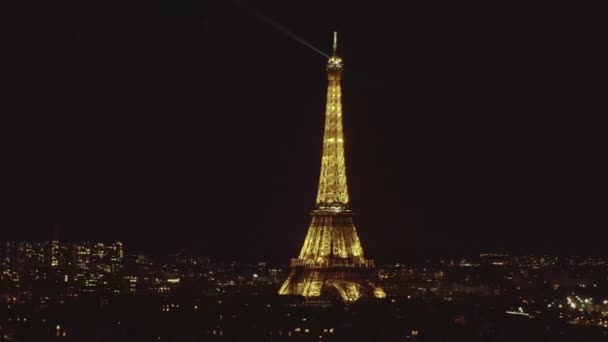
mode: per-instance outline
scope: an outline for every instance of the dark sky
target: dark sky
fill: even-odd
[[[285,261],[298,254],[309,224],[308,212],[313,208],[319,171],[326,82],[325,59],[228,1],[119,4],[110,2],[61,8],[56,2],[43,4],[34,14],[27,8],[17,8],[1,29],[3,63],[0,67],[1,158],[0,163],[0,239],[47,239],[56,228],[64,239],[118,239],[126,242],[129,249],[162,252],[184,247],[211,256]],[[330,49],[332,30],[340,31],[340,50],[345,61],[344,98],[347,159],[351,198],[364,248],[370,257],[384,261],[431,256],[471,254],[491,250],[532,253],[604,253],[608,218],[608,134],[606,22],[595,9],[465,8],[423,8],[398,2],[311,1],[248,1],[253,6],[326,52]]]

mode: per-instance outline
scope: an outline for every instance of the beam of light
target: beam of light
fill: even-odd
[[[236,6],[242,10],[262,21],[279,31],[288,37],[296,41],[318,53],[327,58],[331,57],[310,43],[301,38],[282,25],[271,18],[265,15],[258,10],[247,4],[239,0],[233,0]]]

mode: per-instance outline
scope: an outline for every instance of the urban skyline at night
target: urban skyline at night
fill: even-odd
[[[600,342],[608,337],[608,255],[605,248],[608,196],[607,49],[602,46],[605,19],[592,17],[592,11],[536,14],[529,8],[513,11],[459,5],[444,11],[414,3],[376,4],[339,1],[329,3],[232,0],[218,3],[123,3],[83,4],[71,15],[61,4],[41,5],[42,17],[15,3],[16,11],[3,34],[6,61],[0,71],[0,111],[4,114],[0,179],[0,342],[9,341],[164,341],[187,342],[222,341],[359,341]]]

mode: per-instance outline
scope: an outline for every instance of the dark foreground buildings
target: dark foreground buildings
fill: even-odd
[[[513,257],[505,255],[485,254],[475,259],[426,261],[418,264],[396,264],[379,266],[380,281],[387,294],[386,298],[363,297],[354,303],[310,301],[300,296],[278,295],[277,291],[290,271],[289,267],[260,262],[250,264],[213,260],[184,253],[162,256],[123,253],[121,243],[64,243],[56,241],[38,243],[22,242],[0,243],[0,341],[321,341],[605,341],[608,337],[608,282],[606,275],[607,259],[582,257]]]

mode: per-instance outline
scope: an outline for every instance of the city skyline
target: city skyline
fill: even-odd
[[[75,16],[59,24],[50,18],[26,20],[15,25],[17,34],[7,41],[11,68],[0,82],[4,113],[9,113],[1,184],[3,189],[0,222],[4,240],[46,240],[58,229],[65,240],[122,240],[136,250],[163,251],[187,248],[205,255],[246,259],[261,255],[277,261],[289,259],[305,237],[308,213],[312,209],[321,147],[324,95],[324,59],[231,3],[204,8],[174,4],[175,17],[148,18]],[[605,104],[606,52],[598,45],[602,32],[592,20],[562,20],[504,13],[480,17],[461,8],[452,15],[442,15],[412,7],[407,11],[374,10],[358,4],[334,4],[293,9],[284,4],[252,4],[325,52],[330,52],[326,34],[337,29],[345,42],[343,55],[349,60],[346,83],[348,172],[361,238],[374,259],[387,261],[446,254],[453,255],[491,251],[564,254],[603,253],[607,181]],[[585,243],[572,244],[574,231]]]
[[[586,8],[580,17],[571,3],[563,12],[553,4],[536,13],[532,7],[495,8],[457,4],[451,8],[412,2],[398,3],[233,0],[214,2],[130,2],[11,4],[10,18],[2,21],[3,64],[0,68],[0,151],[0,341],[191,341],[440,342],[444,341],[515,342],[600,342],[608,338],[608,255],[604,246],[608,221],[608,104],[608,49],[601,44],[608,29],[601,12]]]
[[[55,241],[35,242],[0,242],[0,339],[11,341],[29,340],[44,341],[48,340],[91,341],[102,335],[113,341],[141,341],[175,339],[202,341],[215,340],[277,340],[332,341],[407,340],[422,341],[469,340],[476,337],[489,342],[500,336],[508,341],[536,341],[540,337],[571,341],[603,341],[608,334],[606,315],[608,309],[607,282],[605,274],[608,257],[519,256],[496,253],[486,253],[467,259],[442,259],[377,265],[380,282],[388,291],[386,297],[376,298],[365,296],[355,301],[334,299],[303,298],[298,295],[277,295],[276,291],[289,272],[287,265],[276,265],[265,261],[245,262],[225,261],[183,253],[177,253],[160,256],[124,253],[122,243],[83,242],[69,243]],[[504,329],[514,325],[519,329]]]

